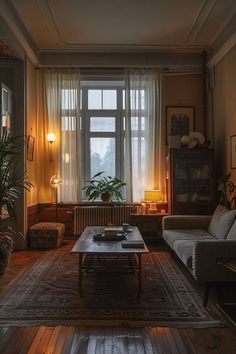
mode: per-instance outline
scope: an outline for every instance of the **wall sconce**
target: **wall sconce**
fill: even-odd
[[[53,133],[48,133],[47,136],[47,141],[49,142],[50,146],[50,161],[53,161],[52,154],[52,144],[56,139],[56,135]]]
[[[157,213],[158,211],[157,204],[162,202],[162,197],[163,199],[162,192],[159,190],[145,190],[144,193],[144,198],[146,205],[148,208],[148,213],[153,214]]]

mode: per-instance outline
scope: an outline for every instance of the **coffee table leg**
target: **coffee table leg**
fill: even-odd
[[[142,288],[142,254],[137,254],[138,260],[138,279],[139,285],[138,283],[139,289],[139,295],[141,294]]]
[[[83,261],[82,263],[83,258],[83,254],[81,253],[79,253],[79,292],[82,292],[82,265]]]

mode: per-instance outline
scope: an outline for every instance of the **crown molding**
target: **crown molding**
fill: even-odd
[[[6,24],[6,25],[20,44],[28,57],[29,57],[33,64],[37,66],[39,63],[39,53],[38,49],[32,40],[32,38],[30,37],[28,32],[20,20],[15,10],[11,4],[10,1],[6,2],[7,1],[1,1],[0,4],[1,4],[0,9],[0,13]]]
[[[225,43],[212,57],[207,63],[207,66],[210,68],[214,66],[222,60],[225,55],[236,45],[236,31]]]

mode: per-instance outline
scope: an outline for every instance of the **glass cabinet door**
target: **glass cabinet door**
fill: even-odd
[[[213,151],[210,149],[202,149],[197,149],[192,150],[182,149],[173,149],[171,153],[171,189],[172,211],[178,213],[189,213],[197,211],[203,208],[202,211],[206,210],[208,206],[213,202],[214,186],[214,180],[212,174],[212,163]]]
[[[12,93],[10,89],[5,85],[2,82],[1,87],[1,99],[2,105],[1,123],[1,130],[10,129],[11,125],[12,113],[13,104],[12,106]]]

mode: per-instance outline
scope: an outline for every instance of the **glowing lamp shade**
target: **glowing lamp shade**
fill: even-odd
[[[160,190],[145,190],[144,193],[144,197],[145,201],[152,202],[158,202],[162,201],[162,194]]]
[[[56,139],[56,135],[54,133],[51,133],[47,134],[47,139],[49,143],[53,143]]]
[[[56,190],[62,183],[62,179],[57,175],[55,175],[50,178],[50,183],[51,187],[55,188]]]

